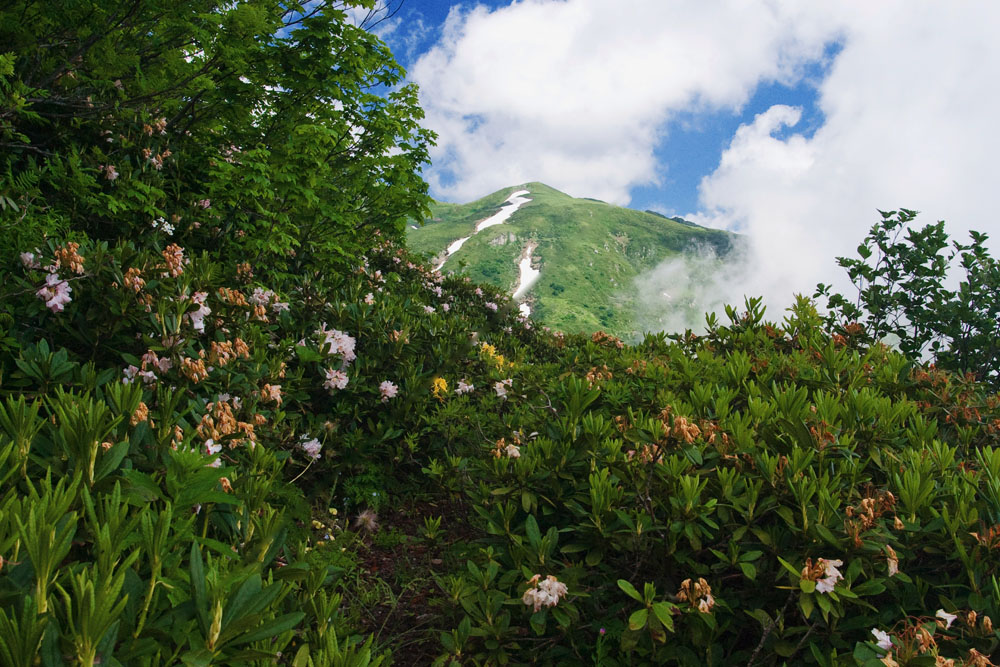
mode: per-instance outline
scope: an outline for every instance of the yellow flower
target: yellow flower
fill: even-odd
[[[432,389],[434,397],[442,401],[445,394],[448,394],[448,388],[446,380],[440,377],[435,377],[432,383]]]

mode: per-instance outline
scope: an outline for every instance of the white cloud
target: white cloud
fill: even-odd
[[[922,211],[918,225],[945,219],[951,238],[967,242],[970,227],[1000,237],[1000,226],[990,204],[997,193],[996,162],[1000,147],[997,119],[1000,105],[1000,6],[989,3],[940,4],[936,3],[881,2],[845,15],[845,42],[820,90],[820,106],[826,120],[810,139],[794,132],[799,115],[789,107],[775,106],[738,130],[715,172],[703,179],[699,195],[706,212],[699,220],[736,228],[748,233],[756,254],[754,291],[766,295],[776,317],[776,308],[789,302],[793,290],[810,293],[817,282],[833,282],[850,293],[843,270],[835,265],[834,256],[856,256],[855,248],[879,217],[876,209],[888,210],[903,207]],[[781,140],[773,134],[787,124],[794,131]]]
[[[794,292],[811,293],[817,282],[844,281],[833,257],[850,254],[879,216],[876,209],[910,208],[922,211],[918,224],[946,218],[952,238],[966,241],[969,228],[989,232],[997,255],[1000,226],[992,210],[1000,145],[1000,4],[983,2],[946,3],[885,0],[874,2],[804,3],[793,0],[732,0],[728,2],[641,0],[522,0],[495,11],[480,6],[452,9],[439,42],[411,68],[411,78],[419,84],[429,127],[440,134],[427,175],[434,195],[464,202],[505,186],[536,179],[573,194],[627,204],[631,188],[660,183],[670,165],[658,164],[655,153],[669,120],[682,112],[697,123],[700,111],[740,110],[762,82],[796,83],[834,41],[842,46],[819,85],[820,125],[811,136],[799,126],[800,110],[784,105],[773,106],[738,129],[715,171],[705,177],[700,188],[701,211],[684,217],[748,233],[753,247],[745,279],[719,282],[711,299],[741,304],[743,292],[765,295],[775,320]]]
[[[822,57],[824,46],[836,38],[841,27],[823,11],[805,12],[793,1],[665,2],[658,0],[525,0],[492,12],[481,5],[472,9],[452,8],[441,41],[415,63],[410,76],[421,86],[421,100],[427,114],[427,125],[440,134],[428,177],[436,194],[465,201],[514,183],[537,179],[571,193],[626,204],[633,186],[659,183],[662,171],[653,154],[671,114],[683,110],[740,108],[761,81],[794,81],[803,65]]]

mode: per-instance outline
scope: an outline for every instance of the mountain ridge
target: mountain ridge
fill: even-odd
[[[433,202],[429,219],[407,228],[409,247],[432,257],[435,267],[444,272],[464,273],[476,281],[491,283],[513,294],[518,289],[524,268],[540,271],[533,285],[523,293],[522,312],[530,311],[537,320],[561,331],[589,333],[600,329],[631,339],[643,333],[637,317],[640,306],[633,281],[666,260],[700,249],[721,258],[731,250],[735,235],[657,213],[618,206],[590,198],[576,198],[540,182],[529,182],[503,188],[466,204]],[[482,229],[476,227],[495,219]]]

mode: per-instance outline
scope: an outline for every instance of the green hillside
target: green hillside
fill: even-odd
[[[519,282],[518,264],[529,246],[533,248],[531,259],[540,276],[525,296],[534,318],[558,330],[577,333],[604,330],[632,340],[642,333],[636,323],[635,278],[664,260],[696,246],[709,246],[722,256],[732,245],[733,235],[651,212],[628,209],[592,199],[574,198],[541,183],[533,182],[506,188],[464,205],[436,202],[431,206],[432,214],[422,226],[411,225],[408,229],[408,243],[412,249],[433,256],[438,266],[449,245],[460,238],[471,237],[444,262],[443,271],[463,272],[477,282],[487,282],[513,293]],[[498,212],[512,193],[527,189],[530,202],[523,205],[505,222],[474,233],[476,223]],[[686,303],[688,299],[676,298],[677,303]]]

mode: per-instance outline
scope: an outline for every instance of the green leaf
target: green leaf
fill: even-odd
[[[672,610],[674,609],[674,605],[666,602],[658,602],[653,604],[652,609],[656,617],[663,625],[666,629],[672,632],[674,628],[673,623],[673,617]]]
[[[636,601],[643,602],[643,599],[641,595],[634,587],[634,586],[624,579],[619,579],[617,582],[619,588]]]
[[[537,550],[540,546],[541,542],[541,537],[540,530],[534,515],[528,515],[528,516],[525,522],[525,529],[529,542],[533,548]]]
[[[644,608],[635,611],[630,615],[628,623],[630,630],[636,631],[640,630],[646,626],[648,618],[648,610]]]
[[[291,612],[283,615],[275,619],[264,623],[255,631],[239,638],[237,644],[242,644],[269,638],[293,629],[300,623],[305,616],[304,612]]]

